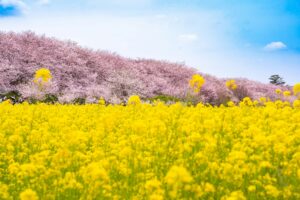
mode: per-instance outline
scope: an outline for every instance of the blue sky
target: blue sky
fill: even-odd
[[[65,40],[73,40],[83,46],[95,49],[108,50],[127,57],[138,58],[150,58],[166,60],[174,62],[183,62],[192,67],[196,68],[200,71],[220,77],[244,77],[268,83],[268,77],[273,74],[280,74],[291,85],[300,81],[300,0],[225,0],[106,0],[22,0],[0,0],[0,31],[14,31],[19,32],[28,30]]]

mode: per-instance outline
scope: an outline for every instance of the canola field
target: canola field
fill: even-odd
[[[249,100],[238,106],[233,105],[216,107],[202,105],[188,106],[178,103],[168,106],[162,103],[156,103],[155,105],[136,103],[127,106],[115,105],[49,105],[43,104],[31,105],[27,103],[12,105],[7,102],[0,104],[0,199],[42,200],[69,199],[91,200],[96,199],[147,199],[151,200],[170,199],[219,199],[223,200],[266,199],[300,199],[300,109],[281,102],[268,103],[264,106],[254,106]]]

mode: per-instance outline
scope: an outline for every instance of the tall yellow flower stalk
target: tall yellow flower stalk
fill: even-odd
[[[133,95],[129,97],[128,101],[128,105],[140,105],[141,104],[141,100],[139,96],[137,95]]]
[[[42,68],[36,71],[34,76],[34,80],[33,80],[35,84],[37,84],[40,89],[44,89],[43,88],[47,83],[51,81],[52,77],[52,75],[49,69],[45,68]]]
[[[236,80],[229,80],[227,81],[226,82],[226,87],[231,90],[236,90],[237,89],[237,85],[235,81]]]
[[[191,89],[192,89],[195,94],[198,94],[200,91],[205,82],[205,80],[201,75],[197,74],[195,74],[195,76],[194,74],[189,82],[189,85]]]
[[[294,95],[298,97],[299,99],[300,97],[300,83],[298,83],[294,85],[293,90]]]

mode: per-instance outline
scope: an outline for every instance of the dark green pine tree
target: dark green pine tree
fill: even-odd
[[[272,75],[269,79],[271,84],[278,85],[284,85],[285,83],[283,79],[283,78],[278,75]]]

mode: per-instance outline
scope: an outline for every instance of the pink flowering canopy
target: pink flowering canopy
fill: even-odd
[[[12,91],[19,91],[24,98],[40,98],[42,94],[35,86],[33,82],[35,71],[41,68],[46,68],[50,70],[53,77],[47,89],[41,92],[58,96],[60,102],[70,102],[76,98],[84,98],[89,102],[97,102],[101,96],[108,101],[113,102],[122,101],[135,94],[143,98],[153,97],[157,95],[167,95],[185,99],[189,92],[189,80],[195,74],[201,74],[205,79],[205,83],[197,97],[204,102],[215,103],[220,102],[222,98],[237,99],[236,95],[226,88],[225,84],[226,80],[216,78],[210,75],[202,74],[195,69],[187,67],[183,64],[145,59],[138,59],[136,60],[122,57],[113,53],[102,51],[96,51],[78,46],[76,43],[68,41],[60,41],[56,39],[43,36],[39,36],[32,32],[16,33],[11,32],[9,33],[0,32],[0,93]],[[246,90],[247,95],[256,99],[262,96],[269,97],[273,99],[277,98],[274,91],[277,87],[269,84],[265,84],[243,79],[236,79],[236,84]]]

